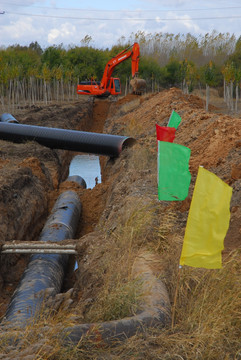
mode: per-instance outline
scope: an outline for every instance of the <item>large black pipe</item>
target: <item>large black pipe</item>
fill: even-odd
[[[51,295],[55,295],[61,291],[64,275],[68,261],[68,255],[56,254],[37,254],[31,256],[28,266],[23,274],[19,284],[13,295],[7,310],[4,320],[11,323],[15,323],[23,325],[27,324],[28,320],[34,318],[38,313],[44,300],[45,290],[51,288]],[[81,204],[78,195],[73,191],[66,191],[59,196],[45,225],[40,235],[40,241],[58,242],[69,238],[73,238],[77,229],[78,224],[81,211]]]
[[[100,155],[104,155],[112,157],[117,157],[121,152],[123,148],[132,144],[135,140],[129,137],[123,136],[104,134],[62,129],[58,128],[52,128],[37,126],[19,124],[5,123],[0,123],[0,139],[15,142],[22,142],[28,140],[33,140],[47,147],[57,149],[62,149],[80,152],[90,153]]]

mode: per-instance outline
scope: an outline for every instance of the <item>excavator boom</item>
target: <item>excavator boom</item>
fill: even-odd
[[[139,43],[134,43],[133,45],[127,48],[122,51],[117,55],[108,61],[105,67],[103,75],[101,81],[99,82],[92,80],[88,82],[81,82],[77,87],[77,94],[91,95],[103,97],[107,97],[111,94],[113,95],[117,95],[121,94],[120,81],[118,78],[113,78],[112,75],[115,67],[124,61],[131,57],[132,65],[132,78],[138,78],[139,63],[140,53]]]
[[[126,49],[122,51],[117,55],[110,60],[108,62],[105,67],[104,73],[101,82],[101,86],[105,87],[108,83],[109,79],[110,79],[112,74],[115,67],[124,61],[131,57],[132,63],[132,77],[134,78],[139,68],[140,49],[138,43],[134,43],[133,45]],[[133,48],[130,50],[128,49]]]

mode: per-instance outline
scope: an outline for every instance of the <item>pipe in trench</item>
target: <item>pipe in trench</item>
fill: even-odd
[[[141,292],[143,293],[142,298],[142,303],[134,316],[130,316],[119,320],[115,320],[98,323],[89,323],[76,325],[65,328],[60,333],[60,337],[65,345],[77,345],[81,346],[81,339],[86,336],[90,340],[96,343],[103,342],[109,344],[115,344],[119,341],[125,340],[136,334],[145,332],[147,328],[162,328],[169,327],[171,323],[171,306],[167,290],[165,284],[158,278],[154,274],[150,266],[150,253],[144,252],[137,257],[133,265],[132,274],[140,283]]]
[[[0,120],[1,122],[12,123],[19,123],[17,119],[10,114],[9,113],[5,113],[1,115]]]
[[[33,319],[38,313],[44,300],[44,291],[50,287],[52,290],[51,295],[55,295],[61,291],[65,272],[67,266],[69,255],[57,254],[36,254],[31,256],[29,263],[23,274],[19,284],[13,295],[8,307],[4,318],[4,322],[13,323],[25,326],[28,321]],[[78,196],[75,191],[69,190],[61,194],[58,198],[54,206],[48,219],[41,232],[39,239],[41,241],[52,242],[50,241],[58,242],[69,238],[73,238],[78,226],[81,209],[81,204]]]
[[[50,148],[69,150],[78,152],[82,152],[113,157],[117,157],[125,147],[130,146],[136,141],[134,139],[126,136],[121,136],[115,135],[86,132],[74,130],[69,130],[57,128],[51,128],[31,125],[0,122],[0,139],[15,142],[23,142],[27,140],[32,140]]]
[[[71,175],[70,177],[69,175],[66,181],[72,181],[76,183],[77,183],[84,188],[87,188],[87,186],[86,182],[81,176],[77,175]]]

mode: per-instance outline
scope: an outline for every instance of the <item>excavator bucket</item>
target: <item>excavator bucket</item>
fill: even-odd
[[[135,94],[139,95],[143,93],[146,89],[146,81],[143,79],[137,78],[133,78],[130,82],[130,84],[132,88],[133,94]]]

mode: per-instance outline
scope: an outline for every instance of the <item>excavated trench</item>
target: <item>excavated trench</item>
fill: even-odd
[[[93,231],[106,205],[107,189],[110,185],[108,177],[108,170],[114,160],[106,156],[100,156],[101,174],[104,182],[90,189],[85,189],[79,184],[68,178],[69,166],[76,153],[63,150],[55,150],[47,149],[38,143],[32,142],[31,140],[22,144],[12,144],[7,146],[5,142],[1,141],[6,165],[9,169],[8,184],[2,187],[2,203],[7,204],[5,218],[2,204],[2,223],[6,222],[6,234],[2,233],[1,244],[7,241],[20,240],[37,240],[45,230],[46,219],[56,200],[69,192],[75,193],[82,203],[82,216],[74,236],[77,239]],[[41,304],[35,298],[35,289],[39,288],[41,291],[54,289],[50,286],[46,288],[44,279],[39,281],[38,274],[42,274],[43,278],[48,276],[45,272],[52,274],[52,280],[47,284],[52,284],[57,272],[65,275],[61,289],[63,294],[74,287],[77,279],[74,269],[75,258],[71,255],[63,268],[67,267],[67,271],[57,270],[61,259],[56,262],[56,269],[52,265],[52,260],[49,256],[42,257],[37,255],[30,257],[26,256],[1,254],[1,305],[1,316],[5,316],[3,323],[7,320],[16,325],[16,320],[23,315],[25,325],[25,319],[31,319],[32,315],[25,307],[25,297],[32,308],[40,309]],[[82,336],[93,332],[95,337],[96,326],[101,330],[102,338],[109,342],[116,339],[120,340],[133,335],[145,327],[166,326],[170,321],[170,303],[164,284],[154,276],[149,266],[149,260],[144,254],[137,257],[132,269],[139,281],[144,292],[142,309],[134,316],[115,321],[77,325],[63,330],[61,335],[67,342],[78,343]],[[69,109],[72,116],[72,128],[92,132],[102,132],[111,103],[107,100],[99,100],[94,103],[84,102],[80,105],[76,105],[76,109]],[[61,127],[52,115],[50,118],[52,127],[59,128],[70,127],[68,120]],[[40,125],[35,118],[26,117],[22,119],[23,124]],[[31,291],[29,284],[34,279],[37,286],[33,284]],[[46,224],[51,223],[55,216],[50,217]],[[60,290],[59,285],[54,291],[55,296]],[[74,237],[68,234],[64,239]],[[56,223],[57,228],[62,225],[60,223]],[[44,126],[51,127],[48,122]],[[40,295],[44,300],[45,294]],[[41,121],[46,118],[40,116]],[[16,176],[13,180],[14,170]],[[107,179],[109,184],[104,184]],[[42,241],[53,241],[47,239]],[[13,182],[9,186],[9,181]],[[6,192],[8,197],[6,202]],[[49,258],[50,265],[47,264]]]
[[[0,140],[0,152],[1,156],[0,165],[0,240],[1,244],[15,240],[38,240],[40,232],[59,194],[74,186],[77,193],[82,197],[81,202],[88,203],[77,230],[76,239],[93,230],[97,222],[105,203],[104,192],[101,197],[97,195],[98,201],[89,202],[81,186],[75,183],[64,182],[68,176],[70,162],[77,153],[64,150],[52,150],[32,141],[28,141],[23,144],[18,144]],[[27,111],[14,115],[21,124],[34,125],[42,125],[49,127],[73,129],[92,132],[102,132],[105,120],[107,116],[110,103],[109,101],[98,101],[94,103],[86,100],[75,104],[63,106],[61,110],[56,106],[51,106],[44,108],[34,106]],[[10,300],[17,286],[29,260],[29,255],[7,254],[1,254],[0,271],[0,316],[3,318]],[[71,255],[67,272],[64,280],[63,291],[66,291],[73,286],[75,279],[73,268],[74,257]],[[101,163],[107,160],[102,157]]]

